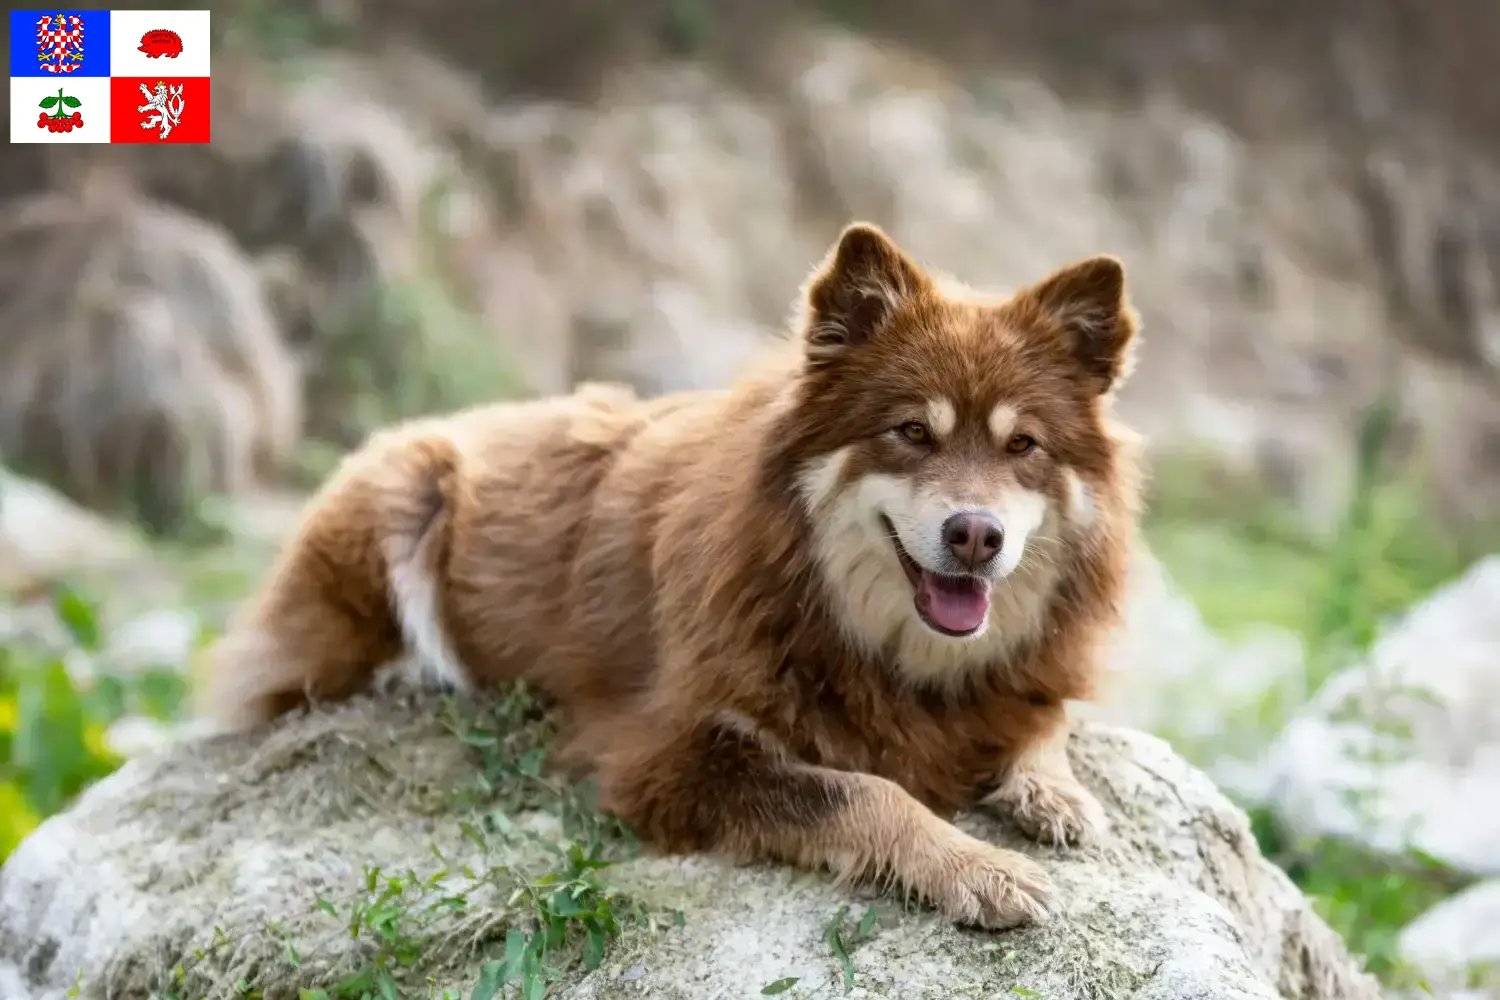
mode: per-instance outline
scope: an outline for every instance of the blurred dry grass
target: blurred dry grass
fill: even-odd
[[[1250,433],[1262,477],[1298,480],[1309,466],[1346,467],[1351,418],[1398,382],[1405,398],[1392,448],[1412,454],[1443,515],[1492,509],[1500,453],[1500,98],[1488,83],[1489,42],[1500,36],[1500,11],[1477,1],[1428,6],[1404,0],[1309,5],[1165,2],[756,2],[560,0],[549,5],[329,1],[313,7],[258,0],[216,7],[216,141],[210,148],[69,151],[13,145],[0,152],[0,182],[9,196],[90,188],[102,163],[118,165],[142,194],[221,224],[252,260],[303,375],[308,436],[346,447],[375,422],[496,392],[555,391],[578,377],[622,377],[652,391],[722,379],[747,346],[780,316],[799,269],[850,215],[876,217],[941,266],[984,260],[971,279],[1018,280],[1027,250],[1036,261],[1104,246],[1127,255],[1142,287],[1151,333],[1145,377],[1191,384],[1213,414],[1174,413],[1149,431],[1237,422],[1278,396],[1297,399],[1281,430],[1220,428],[1229,438]],[[810,51],[800,28],[833,21],[887,41],[883,59]],[[1437,364],[1419,373],[1386,342],[1404,344]],[[750,199],[758,221],[732,218],[731,187]],[[1007,81],[1039,79],[1055,94],[1038,100]],[[1337,510],[1339,492],[1296,502]],[[988,211],[989,234],[960,215]],[[482,343],[509,356],[481,366]],[[682,343],[693,326],[715,331]]]
[[[329,5],[325,21],[347,38],[420,42],[462,67],[481,74],[499,93],[548,96],[585,93],[598,84],[600,65],[689,54],[712,60],[754,80],[775,69],[764,64],[762,41],[779,27],[806,18],[829,19],[902,45],[925,49],[949,64],[988,71],[1008,67],[1037,73],[1070,97],[1138,97],[1142,86],[1170,81],[1200,107],[1253,137],[1273,137],[1307,124],[1337,131],[1398,124],[1404,116],[1424,128],[1438,123],[1467,138],[1500,144],[1500,95],[1492,85],[1494,40],[1500,37],[1500,10],[1480,0],[1433,4],[1417,0],[1332,0],[1314,5],[1282,0],[1005,0],[989,4],[972,0],[717,0],[558,0],[543,7],[507,0],[486,4],[455,0],[426,4],[381,1]],[[1248,89],[1241,74],[1282,80],[1281,96]],[[225,13],[266,7],[226,4]]]

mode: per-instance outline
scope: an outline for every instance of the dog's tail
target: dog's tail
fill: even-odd
[[[440,584],[448,553],[453,492],[459,456],[451,440],[430,424],[383,431],[350,456],[311,501],[299,528],[259,593],[240,612],[210,654],[209,673],[197,710],[218,728],[240,728],[255,725],[312,702],[342,700],[368,685],[378,669],[410,652],[414,659],[437,668],[449,684],[463,684],[454,658],[448,654],[440,613]]]

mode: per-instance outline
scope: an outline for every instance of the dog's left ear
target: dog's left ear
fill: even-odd
[[[1031,322],[1060,328],[1074,357],[1101,395],[1121,386],[1132,372],[1139,318],[1128,300],[1122,261],[1111,255],[1097,255],[1072,264],[1017,295],[1012,303],[1031,313]]]
[[[874,340],[895,312],[929,283],[919,267],[879,228],[866,222],[848,225],[805,287],[803,299],[803,330],[807,360],[814,365],[826,364]]]

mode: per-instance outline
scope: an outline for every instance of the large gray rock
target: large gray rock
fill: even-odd
[[[0,871],[0,995],[10,1000],[56,1000],[78,981],[82,997],[142,997],[180,966],[187,996],[230,996],[242,979],[276,1000],[370,960],[371,934],[349,935],[349,906],[380,894],[369,892],[367,865],[424,880],[444,868],[452,874],[419,897],[401,895],[417,961],[403,972],[414,996],[468,996],[485,959],[503,955],[507,928],[530,926],[510,891],[517,873],[535,876],[558,863],[539,846],[559,826],[544,813],[512,812],[507,834],[475,835],[451,793],[475,781],[476,753],[453,735],[428,695],[357,700],[337,712],[288,719],[263,738],[203,737],[135,759],[32,834]],[[1088,852],[1059,853],[1030,846],[990,819],[965,818],[963,826],[1041,857],[1061,889],[1060,913],[1047,925],[998,934],[957,929],[923,908],[838,887],[825,875],[772,866],[733,867],[705,858],[639,858],[603,872],[609,884],[653,914],[683,913],[649,928],[627,926],[592,974],[575,965],[549,996],[692,998],[757,996],[771,982],[796,977],[786,996],[840,995],[846,968],[827,942],[829,921],[850,903],[849,936],[867,904],[881,907],[872,935],[851,953],[854,996],[924,997],[1038,995],[1051,1000],[1094,997],[1377,999],[1378,991],[1286,877],[1259,855],[1244,814],[1156,737],[1091,724],[1081,728],[1071,747],[1075,769],[1106,805],[1115,831],[1111,842]],[[467,906],[426,908],[443,896],[463,896]]]

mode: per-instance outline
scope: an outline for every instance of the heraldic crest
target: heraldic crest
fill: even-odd
[[[84,24],[82,16],[55,14],[41,16],[37,22],[37,56],[40,67],[47,72],[55,74],[65,74],[73,72],[82,64],[84,57],[83,48]]]

